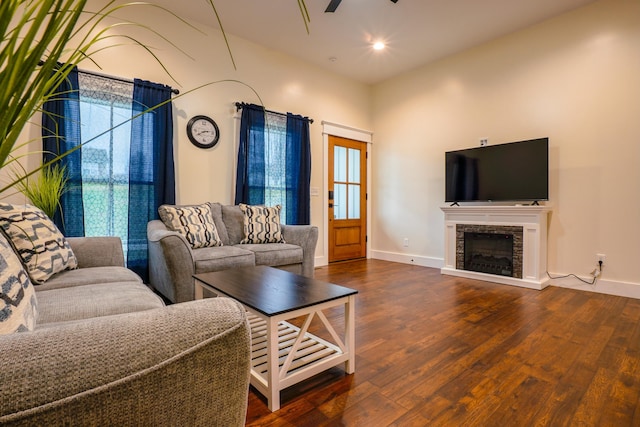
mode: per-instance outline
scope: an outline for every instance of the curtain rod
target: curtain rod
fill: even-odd
[[[249,104],[242,102],[235,102],[236,110],[238,110],[242,109],[245,105],[249,105]],[[265,112],[282,116],[286,116],[288,114],[279,112],[268,110],[263,108]],[[303,119],[308,120],[311,125],[314,121],[313,119],[305,116]]]
[[[78,72],[99,77],[101,77],[119,81],[127,83],[134,83],[133,79],[128,79],[107,74],[93,71],[82,70],[78,69]],[[181,92],[179,91],[180,90],[169,87],[173,94],[177,95]],[[45,63],[41,60],[38,65],[42,66]]]

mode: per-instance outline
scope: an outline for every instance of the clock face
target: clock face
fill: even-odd
[[[193,144],[201,148],[210,148],[216,145],[219,139],[219,130],[217,124],[210,118],[206,116],[196,116],[191,119],[187,125],[187,133],[190,140]]]

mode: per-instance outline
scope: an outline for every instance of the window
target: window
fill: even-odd
[[[79,73],[79,93],[81,124],[82,160],[81,164],[82,184],[82,199],[84,207],[84,220],[85,236],[119,236],[124,243],[125,257],[127,253],[127,247],[129,196],[129,158],[131,134],[131,122],[126,120],[132,117],[133,84],[116,80]]]
[[[361,190],[360,173],[360,150],[340,146],[336,146],[334,150],[334,219],[360,219],[360,194]]]
[[[265,148],[264,152],[265,162],[265,197],[264,204],[270,206],[281,205],[283,214],[282,222],[286,223],[287,202],[286,191],[286,169],[287,167],[285,154],[286,150],[286,116],[268,113],[265,115]]]
[[[284,114],[265,111],[263,107],[249,104],[235,104],[242,108],[241,126],[236,179],[236,195],[235,202],[257,205],[262,204],[270,206],[282,205],[281,222],[287,224],[310,224],[310,196],[309,192],[311,164],[309,130],[310,119],[288,113]]]

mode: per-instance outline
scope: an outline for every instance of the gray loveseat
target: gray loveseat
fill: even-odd
[[[216,298],[168,306],[142,282],[136,274],[125,268],[121,241],[117,238],[68,238],[78,262],[79,269],[60,272],[43,284],[36,286],[38,317],[33,331],[0,335],[0,425],[138,425],[241,426],[245,423],[249,378],[250,339],[245,312],[239,304],[227,298]]]
[[[266,265],[282,269],[309,277],[313,277],[315,252],[318,236],[317,226],[305,225],[281,225],[285,243],[241,244],[244,234],[244,215],[238,205],[222,205],[218,203],[209,203],[216,228],[223,245],[193,249],[184,236],[167,228],[161,220],[149,221],[147,229],[149,256],[150,284],[157,291],[174,303],[194,300],[194,283],[193,274],[218,271],[241,266]]]

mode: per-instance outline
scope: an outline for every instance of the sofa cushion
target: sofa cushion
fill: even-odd
[[[115,282],[111,283],[94,284],[69,288],[42,290],[36,290],[39,306],[39,314],[38,327],[45,324],[78,320],[111,315],[136,312],[165,306],[162,299],[151,291],[147,286],[139,282]]]
[[[34,284],[41,284],[55,274],[66,269],[73,269],[77,267],[77,261],[69,244],[56,226],[43,211],[32,205],[13,205],[5,203],[0,203],[0,223],[21,257]]]
[[[244,215],[239,206],[237,205],[222,205],[222,215],[226,230],[227,231],[230,245],[239,244],[244,237]]]
[[[303,250],[300,246],[283,243],[268,243],[266,244],[247,244],[239,245],[243,248],[251,251],[255,254],[255,265],[278,266],[301,263],[303,260]]]
[[[5,235],[0,232],[0,335],[24,331],[30,331],[34,329],[38,313],[37,301],[33,286],[28,275]]]
[[[177,232],[184,236],[193,249],[197,248],[218,246],[222,245],[213,217],[210,204],[206,203],[201,205],[189,206],[183,206],[163,205],[158,208],[159,214],[163,222],[169,229]]]
[[[218,271],[225,269],[243,266],[251,266],[255,265],[255,257],[253,252],[234,246],[223,246],[212,248],[203,248],[192,251],[195,263],[195,273],[200,273]]]
[[[217,202],[209,202],[213,218],[218,234],[223,245],[227,245],[231,244],[229,238],[226,226],[223,220],[222,205]]]
[[[277,205],[274,207],[258,206],[254,206],[243,204],[239,204],[240,208],[244,215],[244,238],[239,242],[243,244],[264,243],[284,243],[280,222],[280,216],[281,206]]]
[[[121,282],[137,282],[142,283],[142,279],[134,272],[124,267],[116,266],[102,266],[98,267],[81,268],[74,270],[65,270],[53,276],[45,283],[38,286],[38,290],[46,290],[63,288],[93,284]]]

